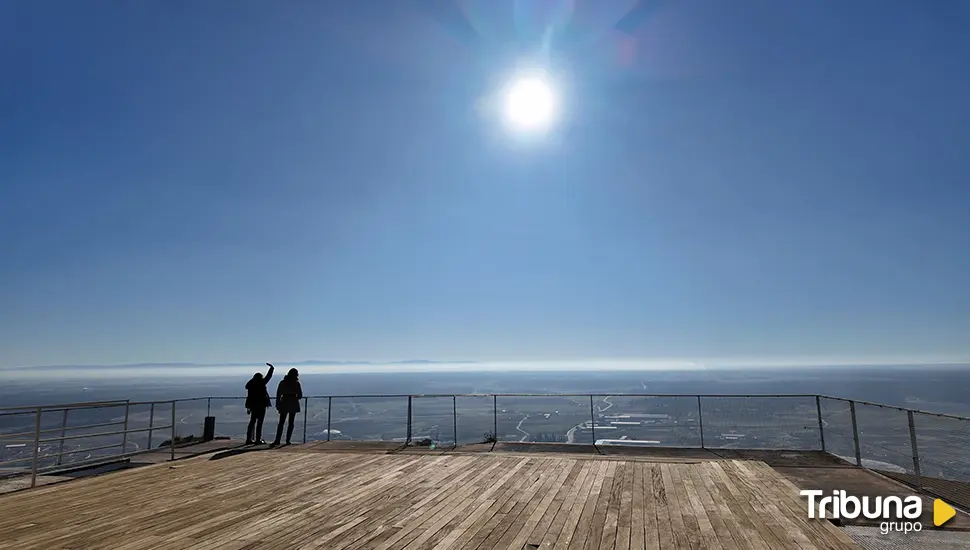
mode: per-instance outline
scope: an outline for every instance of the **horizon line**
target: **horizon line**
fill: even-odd
[[[618,358],[487,360],[441,360],[419,359],[389,360],[324,360],[312,359],[272,362],[276,366],[386,367],[391,366],[409,367],[463,365],[493,366],[505,370],[511,367],[517,370],[536,365],[571,367],[580,367],[587,364],[592,371],[607,365],[626,366],[626,370],[639,364],[645,369],[656,370],[659,366],[677,370],[738,367],[746,368],[825,367],[906,366],[952,366],[970,365],[970,359],[954,358],[940,359],[890,358],[808,357],[794,358],[790,357],[780,358],[757,357],[745,358],[646,358]],[[161,362],[59,364],[0,366],[0,371],[51,370],[100,370],[158,368],[220,368],[265,366],[267,362],[211,362],[165,361]]]

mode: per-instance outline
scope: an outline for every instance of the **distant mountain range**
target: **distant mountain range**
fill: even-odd
[[[142,369],[165,368],[191,368],[214,367],[262,366],[266,363],[202,363],[180,362],[162,362],[158,363],[139,363],[104,365],[93,365],[89,364],[77,365],[50,365],[32,366],[0,367],[0,371],[5,371],[22,369],[41,370],[86,369]],[[384,362],[364,361],[316,360],[311,359],[295,362],[285,362],[273,363],[278,366],[323,365],[358,365],[362,366],[375,365],[422,365],[445,364],[474,364],[478,361],[442,361],[419,359],[414,359]]]

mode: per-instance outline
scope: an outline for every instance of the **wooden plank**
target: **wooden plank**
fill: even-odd
[[[634,476],[636,471],[640,469],[639,465],[632,462],[628,462],[624,471],[624,476],[621,488],[620,498],[619,513],[617,520],[617,526],[615,546],[616,550],[630,550],[632,537],[633,519],[633,504]],[[636,547],[639,550],[642,548],[642,543]]]
[[[599,547],[602,538],[611,495],[616,477],[617,462],[610,462],[607,466],[605,477],[601,489],[598,493],[596,502],[593,513],[590,519],[590,524],[588,527],[588,534],[584,546],[585,550],[594,550]]]
[[[583,506],[577,509],[576,513],[569,517],[555,548],[568,548],[572,550],[584,549],[591,530],[592,518],[595,512],[596,505],[607,475],[609,463],[598,464],[597,473]]]
[[[493,504],[482,515],[474,524],[468,527],[453,547],[471,550],[479,548],[490,533],[501,520],[502,511],[513,497],[544,465],[542,461],[535,459],[526,459],[525,465],[516,477],[503,480],[503,484],[497,487]]]
[[[479,489],[475,487],[475,496],[479,498],[468,499],[468,502],[458,507],[454,507],[452,511],[440,515],[436,522],[426,529],[423,533],[408,544],[405,548],[422,548],[424,547],[431,548],[445,535],[439,531],[444,528],[450,523],[459,523],[462,518],[458,514],[463,511],[466,506],[473,506],[482,495]]]
[[[700,541],[700,547],[715,550],[722,550],[722,546],[700,501],[690,482],[688,472],[693,467],[683,467],[677,465],[672,468],[672,479],[678,491],[678,498],[684,507],[685,522],[688,526],[688,537],[693,546],[694,539],[690,539],[692,532],[692,523],[696,521],[697,529],[697,535]]]
[[[692,540],[688,532],[687,522],[684,516],[685,505],[681,503],[673,480],[671,470],[673,466],[669,464],[658,465],[659,476],[654,476],[655,488],[660,487],[657,491],[658,498],[663,504],[658,510],[658,522],[664,522],[663,514],[666,514],[671,527],[672,543],[671,548],[697,548],[699,544],[699,537],[696,533],[696,520],[694,524],[694,534]]]
[[[763,545],[770,549],[788,547],[789,543],[773,525],[769,525],[763,516],[765,509],[757,507],[752,501],[750,493],[744,490],[743,484],[738,480],[734,471],[723,468],[724,462],[712,462],[708,469],[720,480],[726,490],[725,495],[729,495],[734,504],[734,509],[739,517],[743,518],[742,522],[748,534],[749,540],[753,541],[752,548],[762,547],[758,540],[763,541]]]
[[[739,550],[732,533],[727,527],[713,501],[713,497],[711,496],[699,475],[707,465],[702,465],[695,467],[685,468],[683,477],[687,491],[693,507],[699,509],[698,516],[702,535],[707,540],[714,539],[710,544],[710,548],[722,548],[726,550]]]
[[[763,462],[751,460],[747,466],[752,470],[759,473],[764,487],[776,496],[783,509],[788,511],[790,516],[800,520],[807,529],[809,537],[818,546],[824,548],[857,548],[856,543],[845,533],[840,529],[827,521],[812,520],[807,517],[808,510],[806,501],[802,501],[797,487],[788,479]]]
[[[759,518],[746,516],[745,509],[736,502],[732,494],[714,470],[721,468],[716,461],[711,461],[700,473],[700,477],[710,493],[719,515],[732,533],[732,537],[741,549],[760,550],[769,550],[769,547],[753,525],[759,522]]]
[[[436,549],[448,549],[453,547],[467,530],[471,526],[477,523],[494,505],[496,501],[493,499],[486,499],[481,501],[478,507],[460,523],[456,526],[444,537],[432,547]]]
[[[793,525],[791,530],[799,533],[796,537],[799,543],[804,546],[806,540],[813,548],[827,548],[830,538],[824,531],[826,522],[815,522],[807,518],[807,508],[797,506],[793,508],[788,500],[788,496],[774,487],[774,479],[781,476],[771,469],[767,476],[755,468],[748,469],[747,465],[731,464],[750,476],[764,496],[760,497],[769,500],[777,509],[779,514],[784,516],[784,521]]]
[[[400,518],[407,514],[417,503],[427,501],[429,494],[428,487],[421,483],[420,477],[406,482],[408,489],[405,493],[389,495],[389,500],[383,508],[369,512],[370,520],[359,527],[358,531],[348,534],[346,543],[336,547],[348,550],[374,546],[397,534],[403,529],[393,526]],[[462,471],[473,466],[463,466],[456,468],[453,464],[448,473],[434,477],[440,480],[440,485],[445,486],[455,483],[456,479],[461,480]],[[502,459],[495,471],[503,471],[516,462],[512,459]],[[482,479],[478,478],[472,484],[481,489]]]
[[[554,488],[561,484],[563,479],[568,473],[568,469],[563,467],[564,462],[560,459],[552,462],[547,463],[544,469],[540,470],[539,475],[526,490],[519,493],[514,503],[502,517],[502,522],[494,529],[480,546],[490,548],[503,548],[509,546],[516,537],[520,536],[525,525],[531,515],[547,495],[554,498]]]
[[[753,505],[762,522],[780,541],[780,546],[788,548],[814,549],[815,547],[803,532],[786,514],[782,512],[762,489],[760,481],[746,470],[738,468],[739,462],[733,461],[724,461],[720,464],[725,470],[733,472],[736,485],[745,494],[744,498]]]
[[[407,478],[399,480],[399,484],[387,487],[379,493],[360,503],[352,510],[341,512],[331,512],[331,517],[335,516],[348,518],[362,515],[366,516],[365,521],[359,523],[352,529],[346,532],[329,546],[334,549],[355,547],[363,543],[361,539],[369,538],[385,532],[390,528],[385,523],[410,504],[422,496],[425,490],[420,481],[422,476],[435,476],[440,469],[434,469],[430,471],[420,470]],[[446,475],[456,475],[462,470],[452,469],[451,473]],[[306,537],[292,540],[294,546]]]
[[[630,549],[639,550],[646,548],[646,532],[644,520],[644,505],[645,497],[648,499],[651,495],[645,492],[643,479],[645,468],[643,464],[635,464],[633,470],[632,492],[631,499],[631,524]]]
[[[655,465],[644,466],[643,477],[644,504],[643,511],[644,533],[644,547],[648,550],[659,550],[663,548],[670,548],[674,546],[671,529],[671,525],[665,511],[666,502],[661,503],[660,493],[662,486],[659,467]]]
[[[613,484],[608,495],[608,502],[604,521],[601,529],[600,544],[597,546],[587,545],[591,548],[606,548],[610,549],[615,548],[617,539],[621,498],[626,471],[629,469],[629,463],[624,462],[622,463],[617,463]]]
[[[591,487],[595,476],[595,467],[592,462],[582,461],[582,470],[576,482],[578,489],[570,493],[566,498],[539,542],[539,548],[548,549],[553,547],[569,517],[578,506],[580,512]]]
[[[549,547],[562,548],[584,548],[589,526],[589,519],[592,515],[597,497],[606,473],[606,463],[598,463],[593,466],[595,472],[587,478],[588,486],[577,501],[577,505],[572,508],[554,542],[543,541],[543,548]]]
[[[397,521],[394,525],[402,528],[396,534],[375,547],[375,550],[386,550],[392,548],[404,548],[413,540],[418,537],[427,529],[427,525],[437,525],[436,515],[441,514],[443,510],[451,510],[445,513],[458,513],[474,501],[468,497],[477,491],[478,487],[473,483],[469,483],[463,486],[456,484],[449,484],[443,485],[435,497],[429,497],[423,505],[414,508],[412,513]],[[483,464],[485,468],[475,469],[469,467],[469,471],[474,472],[474,478],[485,479],[502,463],[496,461],[491,461]]]
[[[519,521],[524,511],[528,510],[534,501],[538,505],[538,498],[542,494],[561,472],[559,466],[562,460],[551,460],[547,459],[540,470],[536,472],[532,481],[524,486],[523,490],[517,492],[493,518],[496,523],[479,547],[489,549],[498,548],[508,545],[517,533],[509,531],[515,527],[521,528],[527,518],[524,517]]]
[[[500,505],[498,503],[508,489],[505,485],[507,481],[514,478],[517,474],[528,462],[527,460],[518,460],[515,468],[509,470],[500,478],[496,481],[490,481],[487,487],[481,487],[482,491],[477,500],[481,501],[477,509],[458,523],[452,526],[451,531],[432,544],[436,548],[450,548],[464,545],[472,540],[475,530],[488,521]]]
[[[401,480],[401,487],[395,491],[386,491],[376,500],[366,503],[352,513],[365,513],[369,516],[368,521],[362,523],[333,545],[334,550],[346,548],[358,548],[368,542],[375,543],[377,538],[384,534],[390,537],[401,530],[393,527],[398,518],[417,502],[427,502],[432,497],[440,493],[429,495],[428,487],[421,483],[422,479],[433,478],[442,489],[467,480],[466,474],[470,474],[474,470],[475,462],[456,461],[450,464],[443,461],[434,463],[439,466],[434,471],[418,470],[406,479]],[[496,470],[502,470],[509,464],[506,460],[493,463]],[[470,482],[476,487],[480,487],[482,475]],[[446,472],[438,473],[446,468]]]
[[[568,476],[561,486],[538,522],[532,527],[532,531],[526,534],[525,540],[515,541],[510,546],[520,543],[517,550],[527,545],[538,547],[542,544],[542,539],[548,531],[552,528],[552,524],[562,507],[571,494],[575,494],[582,484],[587,469],[584,463],[578,460],[574,460]]]
[[[558,479],[555,487],[547,493],[519,531],[517,535],[508,545],[509,550],[520,550],[531,540],[536,539],[541,542],[542,535],[551,523],[554,516],[570,491],[574,491],[573,483],[582,470],[582,463],[575,461],[568,461],[563,464],[565,474]]]

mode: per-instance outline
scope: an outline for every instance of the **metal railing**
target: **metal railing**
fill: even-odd
[[[0,462],[0,475],[30,474],[30,487],[36,486],[38,476],[106,463],[157,450],[151,447],[153,432],[170,429],[171,437],[162,445],[171,448],[171,459],[175,459],[175,449],[179,443],[176,431],[176,400],[160,402],[135,402],[128,400],[120,400],[20,407],[0,407]],[[172,422],[160,425],[155,423],[157,405],[169,405]],[[147,406],[149,415],[148,425],[139,426],[139,409]],[[130,437],[142,433],[147,434],[148,444],[144,449]],[[32,426],[30,430],[16,431],[18,418],[27,420]],[[29,466],[11,467],[26,462]]]
[[[430,394],[305,396],[293,439],[304,441],[345,439],[395,441],[405,445],[459,446],[471,443],[544,442],[745,450],[818,450],[840,457],[848,463],[883,473],[923,491],[947,498],[955,504],[970,507],[970,462],[963,457],[970,446],[970,418],[815,394],[734,395],[730,394]],[[7,473],[30,473],[32,487],[38,475],[95,462],[121,458],[152,450],[153,434],[166,430],[173,460],[181,433],[202,434],[203,417],[215,417],[218,435],[244,439],[249,423],[243,397],[216,396],[151,402],[117,401],[0,409],[0,467],[24,461],[30,465]],[[20,415],[33,421],[27,429],[5,434],[5,420]],[[269,440],[279,427],[270,414],[262,433]],[[12,459],[4,443],[22,446]],[[78,446],[80,440],[95,440],[90,447]],[[160,417],[171,417],[164,426],[155,424]],[[137,438],[148,436],[144,449]]]

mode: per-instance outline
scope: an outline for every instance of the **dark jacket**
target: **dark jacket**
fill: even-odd
[[[303,397],[302,388],[298,378],[285,377],[278,385],[276,407],[280,413],[294,412],[300,412],[300,402]]]
[[[246,409],[266,408],[272,405],[267,387],[275,369],[271,366],[266,375],[259,379],[252,378],[246,383],[245,388],[247,391],[247,396],[245,404]]]

